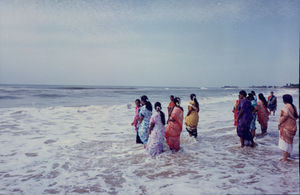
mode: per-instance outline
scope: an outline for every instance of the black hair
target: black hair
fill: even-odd
[[[286,94],[284,95],[283,96],[283,101],[284,103],[288,103],[291,104],[294,110],[294,116],[296,119],[299,118],[297,111],[293,103],[293,99],[291,95],[287,94]]]
[[[182,111],[183,109],[180,105],[180,98],[179,97],[175,97],[174,100],[175,106],[179,107]]]
[[[141,96],[141,100],[145,102],[146,108],[151,111],[152,111],[152,105],[150,101],[149,101],[147,96],[146,95],[142,95],[144,96]]]
[[[199,112],[199,103],[198,102],[195,94],[191,94],[190,96],[191,100],[195,102],[197,108],[197,112]]]
[[[239,93],[239,94],[244,96],[245,98],[247,95],[247,94],[245,90],[241,90]]]
[[[268,105],[268,104],[263,94],[261,92],[258,96],[261,101],[262,101],[266,108]]]
[[[254,97],[252,93],[248,93],[248,95],[247,99],[251,101],[252,100],[254,100]]]
[[[135,102],[137,101],[139,104],[139,106],[141,102],[140,99],[136,99]]]
[[[251,93],[254,97],[256,95],[255,92],[256,91],[251,91]]]
[[[161,104],[160,102],[156,102],[155,105],[155,111],[158,107],[159,108],[158,111],[160,114],[162,124],[165,125],[165,114],[160,110],[162,109]]]

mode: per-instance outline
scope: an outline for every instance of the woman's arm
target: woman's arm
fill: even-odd
[[[155,123],[151,122],[150,124],[149,133],[150,136],[151,132],[153,129],[155,125]]]
[[[144,117],[142,116],[140,116],[138,120],[139,123],[141,123]]]

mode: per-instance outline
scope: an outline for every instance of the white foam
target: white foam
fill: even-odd
[[[200,108],[199,116],[198,137],[197,141],[184,130],[181,137],[181,143],[182,149],[177,153],[170,152],[166,143],[164,143],[165,152],[155,158],[151,158],[145,151],[143,146],[135,144],[135,130],[130,125],[134,116],[135,107],[128,108],[127,104],[115,106],[97,106],[30,108],[26,107],[0,109],[0,194],[22,193],[26,194],[61,193],[88,193],[97,194],[101,193],[140,194],[218,194],[230,193],[235,194],[299,193],[299,160],[295,160],[289,163],[280,163],[281,153],[277,146],[278,142],[278,132],[277,127],[279,112],[270,117],[269,134],[262,138],[254,139],[259,145],[254,149],[246,147],[242,149],[239,146],[239,139],[233,126],[233,115],[231,111],[234,98],[233,95],[219,98],[199,98]],[[294,155],[299,155],[299,130],[294,141]],[[166,113],[168,103],[167,101],[163,102],[163,111]],[[186,112],[188,103],[184,101],[182,105]],[[278,100],[278,109],[282,108],[282,102]],[[299,102],[297,95],[295,95],[295,105]],[[276,93],[279,95],[290,90]]]

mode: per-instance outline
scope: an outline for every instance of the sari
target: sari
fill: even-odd
[[[237,119],[238,107],[240,99],[239,101],[239,99],[235,101],[233,109],[234,117],[234,126],[237,126]]]
[[[132,123],[132,124],[135,128],[136,134],[136,142],[137,144],[141,144],[143,143],[140,139],[140,138],[138,134],[138,129],[140,124],[138,123],[139,113],[141,109],[141,107],[136,107],[135,111],[135,115],[134,120]]]
[[[148,110],[144,104],[141,109],[139,115],[139,117],[143,117],[143,119],[138,129],[138,134],[140,138],[144,145],[146,145],[149,137],[149,133],[148,135],[150,124],[150,119],[152,115],[152,111]]]
[[[132,124],[134,126],[136,131],[137,131],[139,123],[138,125],[138,121],[140,109],[142,107],[136,107],[135,110],[135,116],[133,121]]]
[[[264,102],[260,101],[257,104],[257,119],[261,126],[261,129],[264,131],[266,131],[268,127],[268,122],[270,113],[263,103]]]
[[[191,113],[189,115],[185,117],[185,121],[186,129],[191,136],[197,137],[197,128],[199,119],[198,112],[196,105],[194,101],[190,101],[190,103],[188,107],[188,111]]]
[[[163,152],[163,148],[165,128],[161,120],[161,117],[159,112],[156,113],[156,114],[151,117],[151,123],[154,124],[154,127],[149,136],[149,139],[147,144],[146,149],[151,156],[153,157]]]
[[[297,126],[296,121],[297,120],[294,116],[294,111],[293,107],[289,104],[285,104],[285,105],[281,111],[279,122],[279,129],[280,133],[279,142],[279,148],[282,150],[287,152],[291,154],[293,147],[293,139],[295,135],[297,130]]]
[[[167,143],[171,149],[179,150],[180,148],[180,135],[182,130],[183,118],[183,110],[179,107],[175,106],[169,118],[175,121],[169,121],[167,126],[166,127],[165,131],[165,135]]]
[[[268,107],[270,111],[275,111],[277,108],[277,100],[276,96],[272,95],[274,96],[269,96],[268,99]]]
[[[238,106],[238,114],[237,112],[238,116],[242,110],[242,113],[240,117],[237,122],[237,135],[244,140],[254,141],[252,135],[250,131],[250,125],[253,118],[252,113],[252,106],[250,101],[246,99],[241,99]]]

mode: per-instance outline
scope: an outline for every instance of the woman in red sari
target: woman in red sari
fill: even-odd
[[[264,134],[267,133],[268,123],[270,113],[267,107],[268,105],[268,104],[263,94],[261,92],[259,95],[259,100],[260,100],[257,104],[257,119],[261,126],[261,129],[262,133],[260,134]]]
[[[235,101],[234,106],[232,111],[234,114],[234,125],[236,128],[237,124],[237,119],[238,107],[240,99],[239,101],[239,99]]]
[[[182,130],[184,114],[183,116],[183,109],[180,105],[180,98],[176,97],[174,100],[175,106],[172,111],[170,115],[170,117],[168,121],[168,125],[166,126],[165,133],[166,141],[172,151],[173,150],[178,151],[180,148],[180,135]]]

